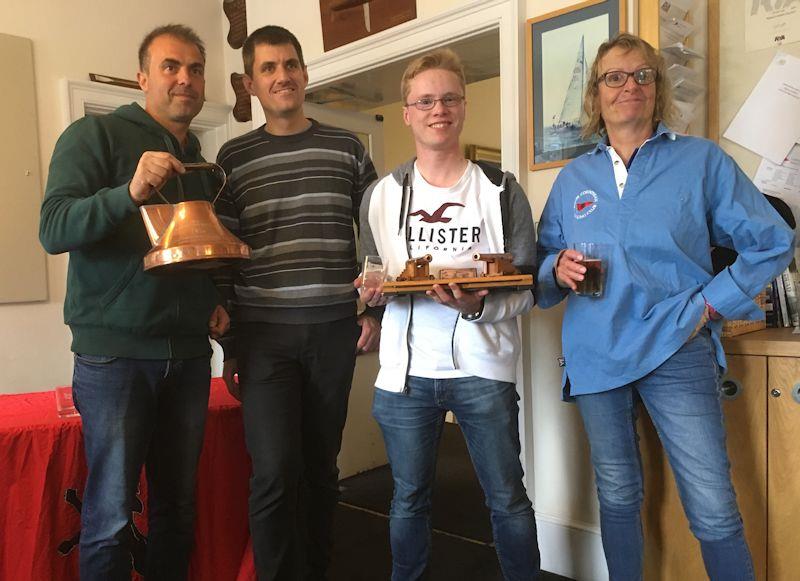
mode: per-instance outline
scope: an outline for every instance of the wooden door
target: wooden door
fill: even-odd
[[[766,381],[767,365],[765,356],[728,356],[728,377],[736,380],[742,389],[734,399],[726,400],[723,405],[728,436],[727,442],[734,482],[745,525],[747,537],[752,549],[757,577],[760,581],[766,579]],[[690,531],[687,519],[684,514],[672,473],[654,428],[646,413],[643,409],[639,430],[645,482],[645,499],[643,509],[643,522],[645,538],[645,581],[699,580],[707,578],[701,557],[699,544]]]
[[[769,362],[768,430],[768,458],[769,466],[768,489],[769,493],[768,570],[770,581],[795,581],[800,573],[800,504],[800,453],[797,448],[800,441],[800,404],[793,397],[792,392],[800,382],[800,359],[788,357],[770,357]]]

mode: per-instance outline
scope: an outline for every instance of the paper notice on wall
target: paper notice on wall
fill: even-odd
[[[746,0],[743,4],[745,13],[745,47],[748,52],[759,50],[793,42],[800,40],[800,3],[796,0]]]
[[[796,222],[800,223],[800,145],[795,144],[782,164],[775,164],[763,158],[753,180],[754,184],[763,192],[783,199],[791,208],[794,214]]]
[[[782,164],[794,144],[800,141],[800,59],[782,52],[778,52],[757,84],[724,133],[724,137],[741,145],[778,165]]]

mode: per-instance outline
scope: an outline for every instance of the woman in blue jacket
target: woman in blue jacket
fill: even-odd
[[[583,134],[603,136],[594,149],[572,161],[559,173],[541,218],[539,237],[538,305],[547,308],[567,298],[562,337],[565,360],[565,395],[576,399],[589,438],[600,503],[602,540],[612,580],[642,579],[642,539],[641,523],[642,475],[635,427],[637,402],[641,400],[653,420],[671,464],[692,532],[699,540],[706,569],[712,580],[754,579],[752,563],[730,477],[718,383],[725,360],[719,337],[722,318],[753,319],[763,315],[752,298],[791,261],[794,235],[729,156],[709,140],[675,134],[666,127],[672,105],[663,60],[648,43],[632,35],[622,34],[600,46],[591,73],[583,103],[589,118]],[[605,244],[608,250],[605,288],[601,298],[574,293],[586,272],[580,252],[569,248],[579,241]],[[709,250],[712,245],[733,248],[740,254],[734,264],[714,276]]]

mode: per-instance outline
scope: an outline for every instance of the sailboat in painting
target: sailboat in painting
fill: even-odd
[[[583,96],[588,78],[588,69],[585,54],[585,40],[582,34],[580,41],[578,53],[572,70],[572,74],[564,98],[560,113],[552,117],[550,124],[543,127],[543,156],[545,160],[549,157],[557,159],[563,159],[562,151],[592,142],[582,140],[580,134]],[[547,156],[551,151],[555,156]]]

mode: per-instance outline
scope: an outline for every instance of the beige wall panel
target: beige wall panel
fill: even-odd
[[[28,39],[0,33],[0,76],[3,86],[0,92],[0,125],[6,138],[0,140],[0,303],[15,303],[47,300],[47,286],[45,254],[38,241],[38,217],[41,198],[41,184],[32,42]]]

